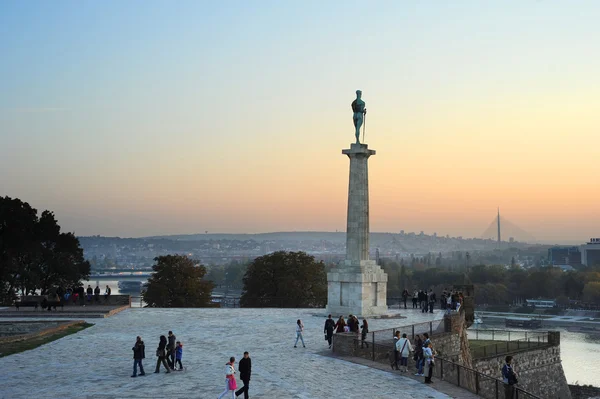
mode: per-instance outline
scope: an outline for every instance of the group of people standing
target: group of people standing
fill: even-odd
[[[334,322],[330,313],[325,322],[324,329],[325,339],[328,343],[330,349],[332,346],[333,333],[339,333],[348,332],[357,333],[361,332],[361,347],[368,346],[368,342],[366,341],[366,337],[369,330],[367,319],[363,319],[362,326],[356,316],[350,314],[346,323],[343,316],[340,316],[337,322]]]
[[[168,338],[163,335],[160,336],[159,343],[156,351],[157,361],[154,373],[160,373],[160,365],[162,364],[165,368],[167,373],[176,370],[177,365],[179,366],[179,370],[183,370],[184,368],[182,364],[183,346],[181,342],[176,340],[176,337],[171,330],[168,333]],[[143,376],[146,374],[143,367],[143,359],[145,359],[145,345],[140,336],[136,336],[136,341],[132,349],[134,361],[132,378],[138,377],[138,366],[140,370],[139,376]]]
[[[397,330],[393,338],[394,344],[393,355],[391,363],[391,368],[403,372],[408,372],[408,358],[410,353],[414,353],[414,358],[417,371],[415,375],[425,377],[425,383],[430,384],[432,381],[433,370],[435,363],[435,352],[428,334],[424,333],[422,339],[420,335],[415,335],[415,343],[413,347],[406,333],[402,333]]]

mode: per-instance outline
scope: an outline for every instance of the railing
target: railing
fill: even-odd
[[[484,358],[490,356],[495,356],[509,353],[534,347],[543,347],[548,345],[548,332],[509,331],[491,330],[475,330],[476,334],[472,334],[473,331],[469,331],[471,353],[473,358]],[[480,346],[475,345],[477,340],[491,340],[496,342]]]
[[[489,340],[508,341],[522,339],[534,338],[538,335],[546,335],[547,337],[547,332],[541,332],[522,330],[509,330],[487,329],[468,329],[467,333],[470,339],[481,340]]]
[[[402,326],[380,330],[373,331],[368,333],[368,342],[388,342],[391,344],[396,331],[400,331],[401,334],[406,333],[409,339],[414,340],[415,336],[427,333],[431,336],[437,334],[444,332],[444,319]]]
[[[485,399],[502,399],[507,397],[517,399],[543,399],[515,385],[508,385],[503,383],[502,380],[487,375],[438,356],[436,359],[436,365],[433,369],[433,376],[467,390]]]

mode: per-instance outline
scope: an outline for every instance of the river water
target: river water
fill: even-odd
[[[561,359],[566,378],[569,384],[588,384],[596,386],[600,386],[598,377],[600,374],[600,331],[594,333],[580,332],[570,332],[563,328],[557,327],[544,329],[530,330],[510,329],[512,331],[518,331],[524,334],[527,330],[535,342],[535,333],[543,332],[547,330],[561,331]],[[484,323],[486,324],[475,325],[469,329],[469,338],[474,340],[476,328],[487,329],[504,330],[504,325],[496,323]],[[511,340],[524,338],[519,333],[513,332]],[[480,339],[491,339],[488,337],[482,337],[483,334],[479,334]],[[502,339],[507,337],[498,337],[499,333],[496,333],[496,339]]]

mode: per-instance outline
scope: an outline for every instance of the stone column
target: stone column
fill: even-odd
[[[341,151],[350,158],[350,166],[347,215],[346,260],[346,266],[360,267],[361,261],[369,261],[369,199],[368,176],[368,158],[376,153],[374,150],[369,150],[366,144],[352,144],[350,149]]]
[[[344,264],[328,274],[328,300],[327,311],[335,315],[373,316],[387,313],[387,275],[374,261],[369,259],[369,200],[368,177],[368,158],[375,154],[375,150],[369,150],[367,144],[351,144],[351,148],[342,151],[350,160],[347,219],[346,254]]]

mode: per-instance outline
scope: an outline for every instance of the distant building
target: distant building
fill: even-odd
[[[556,306],[556,301],[551,299],[526,299],[526,302],[527,306],[533,306],[537,308],[552,308]]]
[[[509,237],[509,241],[510,243],[514,243],[515,239],[514,241],[514,237]]]
[[[600,238],[591,238],[589,242],[581,246],[581,263],[588,266],[600,265]]]
[[[568,247],[564,246],[556,246],[548,249],[548,260],[551,265],[578,265],[582,264],[582,254],[577,246],[572,246]]]

